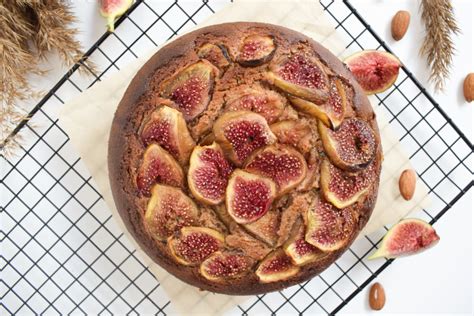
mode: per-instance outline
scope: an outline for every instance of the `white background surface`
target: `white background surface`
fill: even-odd
[[[376,280],[386,288],[387,301],[382,313],[457,313],[472,314],[473,307],[472,278],[472,259],[473,197],[471,189],[435,226],[442,239],[437,246],[422,254],[397,260],[384,271]],[[473,104],[466,103],[462,95],[462,82],[467,73],[474,71],[473,58],[473,3],[468,0],[453,1],[456,16],[463,33],[454,38],[457,51],[453,61],[454,65],[450,79],[447,84],[448,89],[443,93],[435,93],[427,83],[428,73],[426,65],[418,53],[424,33],[419,12],[419,1],[408,0],[404,1],[382,0],[353,0],[353,5],[394,51],[402,61],[426,87],[442,107],[472,142],[473,137]],[[103,34],[105,22],[98,13],[96,1],[88,1],[73,1],[74,11],[78,18],[78,27],[81,32],[79,38],[86,50]],[[408,10],[412,17],[408,33],[402,41],[396,43],[390,38],[390,18],[400,9]],[[349,314],[370,312],[367,303],[368,288],[364,290],[343,309],[342,313]],[[47,89],[53,85],[65,71],[55,67],[41,85]]]

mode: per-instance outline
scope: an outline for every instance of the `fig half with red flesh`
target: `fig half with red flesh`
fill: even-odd
[[[240,276],[246,272],[250,269],[253,263],[252,259],[244,255],[237,253],[226,251],[217,251],[201,263],[200,272],[206,279],[217,282],[232,279]]]
[[[329,91],[329,97],[328,101],[322,104],[318,105],[312,102],[307,101],[300,98],[292,97],[289,98],[293,105],[300,110],[314,116],[323,122],[327,126],[336,129],[341,123],[343,121],[346,109],[347,103],[345,90],[343,84],[339,78],[331,77],[329,81],[330,82]]]
[[[226,159],[220,146],[215,141],[212,145],[204,146],[196,146],[190,158],[190,164],[188,172],[188,184],[191,191],[196,199],[206,204],[215,205],[224,201],[226,187],[227,187],[229,177],[233,170],[232,166]]]
[[[255,272],[261,283],[268,283],[280,281],[288,279],[298,273],[300,269],[299,267],[293,264],[291,258],[285,254],[285,253],[282,249],[278,249],[267,256],[260,264]]]
[[[306,162],[303,156],[296,150],[288,146],[282,145],[271,145],[260,150],[250,157],[245,166],[246,171],[264,176],[272,179],[278,185],[278,194],[282,195],[288,192],[295,187],[305,178],[307,170]]]
[[[226,68],[230,65],[230,58],[228,54],[227,50],[222,44],[218,44],[206,43],[199,48],[197,53],[198,57],[202,58],[207,60],[213,64],[217,67],[222,70]]]
[[[141,132],[141,139],[145,146],[147,146],[152,143],[156,143],[158,144],[167,151],[182,165],[186,164],[192,151],[195,146],[195,142],[190,135],[185,121],[181,112],[167,106],[162,106],[153,112],[143,126]]]
[[[227,153],[229,158],[238,166],[241,166],[244,162],[254,151],[267,145],[273,144],[276,140],[275,136],[271,131],[264,117],[258,114],[248,111],[225,112],[214,124],[213,129],[216,141],[220,144],[223,150]]]
[[[274,182],[267,178],[238,169],[236,169],[231,176],[226,191],[226,208],[229,215],[239,224],[245,224],[253,222],[265,215],[269,210],[272,204],[276,194],[276,186]]]
[[[380,248],[367,259],[373,259],[381,257],[390,258],[395,258],[415,254],[423,251],[437,244],[440,239],[433,227],[428,223],[419,219],[404,219],[395,225],[387,232],[382,241]]]
[[[355,203],[362,197],[366,195],[370,188],[376,177],[376,167],[375,163],[371,163],[368,167],[360,171],[354,173],[343,170],[330,163],[328,159],[324,159],[321,164],[320,181],[322,192],[326,200],[330,202],[339,209],[344,208]]]
[[[346,208],[339,210],[329,203],[320,198],[318,198],[312,207],[306,212],[307,220],[307,228],[305,238],[307,242],[325,252],[334,251],[346,246],[356,226],[356,221],[350,208]]]
[[[173,101],[177,109],[182,112],[186,121],[192,120],[202,113],[207,107],[210,101],[214,85],[214,80],[219,71],[211,63],[204,60],[201,60],[181,70],[166,80],[160,85],[161,96],[169,99]]]
[[[356,171],[364,168],[374,159],[376,151],[377,145],[374,131],[367,122],[357,118],[351,118],[343,121],[336,131],[332,130],[320,121],[318,124],[318,129],[324,148],[332,163],[342,169],[352,171]]]
[[[320,104],[327,102],[329,95],[329,84],[328,77],[324,71],[323,67],[317,58],[298,53],[282,59],[271,66],[268,75],[269,81],[282,90],[297,97]]]
[[[245,38],[240,46],[238,55],[236,59],[238,63],[244,66],[249,67],[253,67],[261,65],[271,60],[275,51],[276,47],[273,40],[272,36],[264,35],[266,36],[258,35],[250,35]]]
[[[231,111],[236,111],[245,110],[257,113],[263,116],[269,124],[273,123],[283,112],[286,103],[284,98],[279,93],[258,87],[259,88],[254,88],[236,89],[236,95],[227,99],[227,109]]]
[[[185,226],[189,226],[198,222],[198,209],[194,202],[186,195],[180,189],[164,185],[156,184],[151,191],[152,194],[147,206],[144,218],[144,224],[151,236],[160,241],[166,240],[170,236]]]
[[[183,227],[180,231],[180,236],[171,236],[168,240],[168,247],[172,255],[176,261],[184,265],[197,265],[203,262],[208,257],[219,250],[224,244],[224,236],[219,232],[210,228],[200,227]]]
[[[314,261],[321,258],[325,257],[328,253],[325,253],[316,247],[306,242],[305,237],[305,226],[301,224],[296,234],[288,239],[283,248],[286,254],[290,257],[294,264],[301,266]]]
[[[160,146],[156,144],[150,144],[144,152],[143,160],[138,170],[137,180],[137,186],[140,194],[148,195],[150,194],[150,190],[153,184],[158,183],[178,187],[183,187],[184,183],[184,175],[181,167],[171,155]]]
[[[371,50],[366,50],[354,54],[350,56],[344,61],[366,94],[370,95],[382,92],[391,87],[397,79],[401,64],[398,58],[387,52]]]

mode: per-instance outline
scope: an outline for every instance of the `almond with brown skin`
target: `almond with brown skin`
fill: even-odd
[[[416,185],[416,173],[411,169],[405,169],[401,174],[399,180],[399,188],[401,196],[406,200],[411,200],[414,194]]]
[[[391,30],[392,36],[394,40],[398,41],[402,39],[406,33],[410,22],[410,13],[407,11],[400,10],[402,11],[398,11],[392,19],[391,26]]]
[[[370,307],[374,310],[381,310],[384,306],[386,298],[385,297],[385,293],[383,288],[381,284],[377,282],[378,283],[374,283],[370,289],[369,296],[369,303]]]
[[[474,99],[474,73],[471,73],[467,75],[464,81],[463,89],[464,93],[464,96],[467,102],[472,102]]]

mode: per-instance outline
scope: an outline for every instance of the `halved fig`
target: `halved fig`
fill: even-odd
[[[339,210],[329,203],[318,197],[313,206],[307,211],[307,228],[305,238],[307,242],[325,252],[334,251],[346,246],[356,226],[356,221],[350,208],[346,208]]]
[[[423,251],[435,245],[440,239],[433,227],[428,223],[419,219],[405,219],[394,225],[388,232],[387,232],[382,241],[380,248],[367,259],[373,259],[381,257],[390,258],[395,258],[415,254]]]
[[[314,261],[327,255],[327,254],[322,251],[314,246],[305,241],[305,226],[301,224],[298,230],[294,236],[290,237],[284,245],[283,248],[286,254],[290,257],[294,264],[301,266]]]
[[[305,178],[307,170],[306,162],[302,154],[289,146],[281,145],[270,145],[258,151],[249,158],[244,170],[267,177],[273,180],[278,185],[278,194],[282,195],[288,192],[295,187]]]
[[[172,100],[178,110],[182,112],[186,121],[192,120],[204,111],[207,107],[210,101],[214,85],[214,80],[218,72],[216,68],[211,63],[204,60],[201,60],[181,70],[163,82],[160,86],[161,96]]]
[[[358,118],[352,118],[343,121],[336,131],[330,129],[320,121],[317,125],[324,148],[332,163],[342,169],[352,171],[356,171],[366,167],[374,158],[377,146],[374,132],[368,123]]]
[[[366,94],[370,95],[382,92],[386,90],[392,86],[398,77],[399,71],[401,64],[397,57],[387,52],[371,50],[364,50],[350,56],[344,61]]]
[[[308,151],[311,147],[311,140],[312,136],[311,132],[311,128],[306,122],[293,120],[285,120],[272,124],[270,128],[277,138],[279,143],[283,144],[287,144],[292,146],[304,152]]]
[[[198,222],[198,209],[194,202],[179,189],[164,185],[156,184],[151,191],[152,194],[147,206],[144,218],[144,224],[151,236],[160,241],[165,240],[174,233],[178,231],[183,227],[192,225]]]
[[[176,261],[184,265],[197,265],[204,261],[208,257],[219,250],[224,244],[224,236],[219,232],[209,228],[201,227],[194,227],[191,226],[187,227],[183,227],[180,231],[179,236],[171,236],[168,240],[168,247],[172,255]]]
[[[330,81],[329,92],[329,98],[327,102],[319,105],[312,102],[307,101],[300,98],[292,97],[289,98],[293,105],[300,110],[316,117],[329,127],[336,129],[341,123],[344,118],[347,101],[344,87],[340,79],[331,76]]]
[[[295,275],[299,272],[299,267],[294,265],[290,257],[286,255],[284,251],[279,249],[270,254],[261,262],[256,271],[257,276],[262,283],[268,283],[285,280]]]
[[[231,176],[226,191],[226,209],[229,214],[237,223],[242,224],[250,223],[262,217],[267,213],[271,206],[276,194],[276,184],[271,180],[261,176],[249,173],[239,169],[236,169]]]
[[[360,171],[354,173],[343,170],[333,165],[326,158],[321,162],[320,180],[322,192],[326,200],[330,202],[335,206],[340,209],[351,205],[367,194],[376,176],[375,164],[371,163],[368,167]]]
[[[143,160],[138,170],[137,180],[137,186],[140,194],[148,195],[150,194],[150,190],[153,184],[158,183],[178,187],[183,187],[184,183],[184,175],[181,167],[171,155],[160,146],[156,144],[150,144],[144,152]]]
[[[230,65],[230,58],[228,54],[227,50],[222,44],[218,44],[206,43],[199,48],[197,52],[198,57],[202,58],[207,60],[217,67],[222,70],[226,68]]]
[[[268,78],[270,82],[282,90],[295,96],[320,104],[327,102],[329,95],[329,83],[327,74],[324,72],[323,67],[318,59],[314,57],[301,54],[295,54],[281,59],[276,63],[272,65],[268,74]]]
[[[258,87],[254,87],[250,88],[247,87],[243,88],[239,88],[234,91],[229,93],[230,96],[227,101],[227,110],[233,111],[248,110],[262,115],[267,121],[270,124],[280,117],[285,107],[286,103],[284,97],[274,91]]]
[[[253,260],[245,255],[234,252],[226,251],[218,251],[213,254],[201,263],[200,272],[206,279],[219,282],[219,281],[228,280],[240,276],[249,270],[253,264]]]
[[[217,143],[213,143],[212,145],[206,146],[196,146],[190,158],[190,164],[188,172],[188,184],[191,191],[195,198],[200,201],[207,204],[214,205],[218,204],[224,201],[225,193],[229,177],[233,170],[233,168],[224,156],[223,151]]]
[[[215,123],[213,129],[216,139],[226,153],[228,153],[229,157],[236,165],[241,166],[248,157],[256,150],[267,145],[272,144],[276,141],[276,137],[271,131],[264,117],[258,114],[248,111],[236,111],[223,114]]]
[[[244,39],[239,49],[239,53],[236,59],[238,63],[243,66],[252,67],[261,65],[271,60],[275,51],[276,46],[275,45],[272,36],[264,35],[266,36],[258,35],[251,35],[244,38]]]
[[[145,146],[147,146],[152,143],[156,143],[166,150],[182,165],[187,163],[192,150],[195,146],[195,142],[190,135],[185,121],[181,112],[167,106],[162,106],[151,114],[149,119],[144,123],[141,133],[141,138]]]

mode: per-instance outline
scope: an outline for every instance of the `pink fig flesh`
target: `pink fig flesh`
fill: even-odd
[[[327,252],[337,250],[347,245],[350,237],[354,232],[356,221],[350,208],[345,208],[341,210],[336,209],[333,205],[319,198],[307,212],[307,223],[308,223],[305,240],[309,243],[323,251]]]
[[[237,223],[244,224],[254,222],[266,214],[269,210],[275,197],[276,191],[276,185],[272,180],[237,169],[232,174],[226,190],[226,207],[229,214]]]
[[[137,178],[137,186],[140,193],[148,196],[151,188],[154,183],[159,183],[177,187],[182,187],[184,184],[184,177],[183,172],[180,166],[172,156],[157,144],[151,144],[145,151],[142,163],[139,168]]]
[[[270,36],[252,35],[245,38],[240,48],[239,53],[237,60],[241,65],[246,66],[257,66],[265,63],[271,60],[276,47],[273,40],[273,37]]]
[[[332,163],[342,169],[352,171],[360,170],[364,168],[374,159],[377,147],[376,137],[374,132],[368,123],[358,118],[351,118],[343,121],[336,131],[330,129],[321,122],[318,123],[318,128],[323,145],[326,152]]]
[[[201,264],[200,269],[201,274],[207,279],[214,281],[229,279],[237,277],[241,275],[245,272],[249,270],[252,263],[250,259],[243,255],[237,253],[233,253],[225,252],[218,251],[209,257]]]
[[[306,175],[307,169],[306,162],[303,156],[297,151],[288,146],[278,145],[280,146],[270,146],[266,147],[251,157],[246,165],[245,170],[270,178],[277,184],[279,195],[283,194],[295,187],[303,180]]]
[[[391,87],[396,80],[399,74],[400,62],[396,57],[389,53],[380,51],[371,50],[367,50],[355,54],[347,58],[345,62],[352,73],[364,91],[368,95],[382,92]]]
[[[232,165],[227,161],[220,147],[216,142],[211,145],[202,147],[198,146],[195,148],[191,156],[188,174],[188,184],[193,195],[200,201],[207,204],[215,205],[220,203],[224,200],[226,187],[231,173],[232,173],[233,169]]]
[[[395,225],[387,232],[382,241],[380,248],[367,259],[372,259],[381,257],[394,258],[415,254],[425,250],[435,245],[440,239],[433,227],[428,223],[419,219],[404,219]]]
[[[147,206],[144,218],[144,224],[151,236],[156,239],[161,241],[165,240],[174,233],[178,231],[183,227],[191,225],[197,222],[198,212],[197,207],[193,201],[183,193],[180,189],[168,186],[158,184],[153,187],[151,192],[152,194]]]
[[[289,257],[281,250],[277,250],[266,257],[260,264],[255,272],[259,279],[263,283],[267,283],[285,280],[295,275],[299,272],[299,267],[295,266],[292,262],[291,258]]]
[[[376,164],[372,163],[366,168],[360,171],[353,173],[345,171],[333,165],[326,159],[324,159],[321,164],[321,173],[320,177],[321,187],[324,197],[335,206],[338,208],[344,208],[356,202],[368,192],[376,177]]]
[[[212,229],[203,227],[183,227],[180,232],[180,236],[173,236],[168,239],[168,246],[173,257],[180,263],[187,265],[195,265],[199,264],[212,254],[218,251],[222,246],[224,242],[224,236],[218,232]]]

